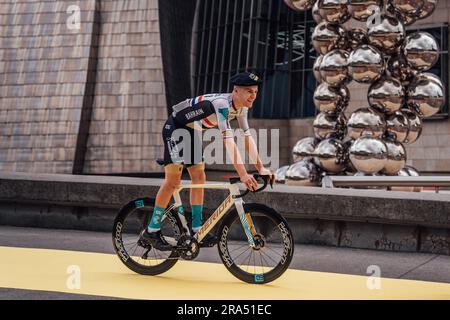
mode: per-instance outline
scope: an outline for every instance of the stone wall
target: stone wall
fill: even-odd
[[[102,26],[99,41],[99,50],[95,97],[89,136],[84,172],[89,174],[150,172],[160,170],[154,160],[163,155],[161,131],[164,122],[167,118],[166,103],[162,65],[158,15],[158,0],[102,0],[101,5]]]
[[[71,173],[73,169],[80,119],[85,91],[94,20],[95,0],[74,1],[0,0],[0,171],[7,171]],[[71,4],[76,4],[80,7],[81,19],[80,29],[71,29],[66,25],[70,15],[67,10]]]
[[[167,116],[160,43],[158,7],[158,0],[86,0],[80,1],[0,0],[0,171],[7,171],[45,173],[128,173],[160,171],[154,160],[162,155],[161,128]],[[80,7],[80,29],[69,28],[68,22],[74,13],[67,9],[72,5]]]

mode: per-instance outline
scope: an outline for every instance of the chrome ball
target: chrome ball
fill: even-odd
[[[406,140],[408,134],[409,128],[409,121],[406,115],[401,111],[399,110],[395,112],[385,116],[386,123],[386,129],[388,133],[394,136],[397,141],[402,142]]]
[[[292,150],[294,162],[296,162],[300,160],[302,160],[307,157],[313,157],[314,155],[314,151],[317,144],[317,139],[313,137],[307,137],[298,141],[295,145]]]
[[[304,11],[308,10],[312,8],[316,0],[284,0],[285,3],[292,9],[298,11]]]
[[[348,136],[353,139],[357,139],[365,135],[369,135],[378,138],[383,134],[386,129],[386,123],[382,114],[372,108],[360,108],[353,112],[348,120],[347,124]]]
[[[322,81],[321,75],[320,72],[320,66],[323,59],[323,55],[319,55],[316,59],[314,64],[313,67],[313,71],[315,78],[318,83],[321,83]]]
[[[403,54],[398,54],[390,57],[387,64],[387,69],[390,75],[395,78],[403,82],[407,82],[413,79],[416,75],[416,71],[411,68]]]
[[[419,10],[418,15],[418,19],[424,19],[432,15],[436,8],[438,1],[439,0],[424,0],[424,6]]]
[[[362,83],[372,83],[380,78],[383,74],[385,69],[385,65],[383,56],[381,52],[377,49],[369,45],[363,45],[352,51],[348,59],[348,68],[350,76],[357,82]]]
[[[408,15],[414,15],[418,14],[423,7],[424,5],[424,0],[388,0],[391,5],[398,11],[403,14]]]
[[[409,144],[411,144],[416,141],[421,136],[422,130],[422,126],[423,126],[421,118],[419,117],[417,113],[408,109],[401,109],[402,113],[408,118],[409,126],[408,130],[408,134],[404,142],[404,143]]]
[[[312,13],[314,21],[318,24],[322,22],[323,20],[322,16],[321,18],[319,7],[318,8],[319,1],[316,1],[313,6],[312,9]]]
[[[348,58],[349,56],[347,52],[343,50],[333,50],[325,55],[320,66],[320,70],[321,78],[327,83],[333,86],[340,86],[346,83],[350,80],[348,68]]]
[[[346,150],[344,144],[340,141],[333,138],[322,140],[316,147],[315,152],[316,158],[320,167],[325,171],[329,173],[340,173],[346,169],[346,160],[345,162],[346,154]]]
[[[346,46],[349,51],[354,50],[363,45],[367,45],[368,44],[368,40],[367,31],[363,29],[359,28],[356,28],[348,30],[346,36],[347,46]]]
[[[350,0],[348,8],[350,13],[355,20],[361,21],[365,22],[370,16],[374,14],[374,7],[377,6],[378,8],[382,8],[383,4],[383,0]]]
[[[313,46],[317,53],[324,55],[335,49],[339,48],[341,42],[345,39],[346,33],[344,29],[341,26],[332,24],[327,22],[322,22],[316,26],[311,37]]]
[[[385,140],[385,143],[387,147],[387,161],[385,166],[382,171],[385,175],[397,175],[400,170],[404,168],[407,159],[406,150],[402,143],[397,141]]]
[[[421,175],[420,174],[418,170],[411,166],[406,166],[402,169],[406,171],[406,172],[409,176],[413,176],[417,177]]]
[[[368,174],[374,174],[382,170],[385,166],[387,162],[387,147],[385,143],[380,139],[368,136],[363,136],[355,141],[350,148],[349,154],[350,160],[355,168],[360,172]]]
[[[415,78],[411,83],[408,89],[408,97],[407,102],[408,106],[418,113],[422,117],[429,117],[437,113],[445,103],[445,90],[442,81],[434,75],[429,73],[424,73]]]
[[[375,23],[371,24],[368,30],[369,43],[385,53],[391,53],[396,51],[401,44],[405,37],[405,29],[403,23],[399,21],[399,19],[385,15],[379,15],[379,21],[375,21]]]
[[[434,37],[430,34],[426,32],[417,32],[406,37],[403,51],[407,61],[411,67],[415,69],[420,71],[424,71],[428,70],[433,67],[439,58],[439,48],[437,43]]]
[[[340,112],[344,111],[348,104],[349,99],[350,95],[348,88],[345,86],[337,87],[333,87],[326,83],[321,83],[316,89],[314,93],[314,102],[316,109],[322,112]]]
[[[280,168],[276,170],[275,175],[275,182],[280,183],[285,183],[286,177],[286,171],[287,171],[289,167],[288,165],[286,166],[280,167]]]
[[[408,26],[411,25],[417,21],[417,16],[415,15],[409,15],[404,13],[400,11],[395,7],[393,6],[391,2],[388,2],[386,6],[386,12],[400,20],[404,25],[404,26]]]
[[[405,102],[405,94],[406,94],[401,82],[394,78],[390,77],[391,78],[384,78],[371,85],[369,89],[368,96],[368,101],[370,106],[375,108],[383,112],[393,112],[398,110],[402,107]]]
[[[328,113],[320,112],[316,117],[313,123],[314,133],[316,138],[321,139],[325,139],[333,137],[340,137],[345,136],[346,132],[346,120],[343,114]]]
[[[331,23],[342,24],[349,20],[351,16],[348,10],[348,6],[349,0],[319,0],[318,4],[320,16],[326,21]]]
[[[309,186],[317,186],[316,178],[318,175],[317,170],[315,166],[311,161],[307,160],[301,160],[289,166],[285,174],[286,178],[286,185]]]

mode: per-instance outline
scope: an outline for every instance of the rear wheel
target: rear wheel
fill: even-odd
[[[264,205],[258,204],[244,204],[244,210],[251,218],[254,228],[253,236],[256,246],[252,247],[250,246],[242,224],[240,220],[236,209],[230,212],[226,217],[219,231],[218,247],[219,253],[223,263],[230,272],[239,279],[245,282],[250,283],[262,284],[270,282],[281,276],[288,268],[293,256],[294,249],[294,245],[292,233],[285,219],[278,213],[274,210]]]
[[[154,199],[150,198],[141,198],[128,202],[119,212],[114,222],[112,237],[114,248],[121,261],[130,269],[137,273],[145,275],[155,275],[163,273],[173,267],[178,260],[179,256],[175,251],[161,251],[148,247],[139,240],[140,232],[148,226],[153,212],[154,204]],[[178,241],[181,235],[180,222],[177,214],[172,210],[167,212],[161,223],[161,231],[166,240]]]

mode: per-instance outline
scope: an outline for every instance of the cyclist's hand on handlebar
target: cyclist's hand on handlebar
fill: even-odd
[[[241,177],[240,177],[242,184],[243,182],[250,191],[255,191],[257,188],[258,183],[257,182],[253,176],[247,173]]]
[[[275,176],[270,170],[263,167],[263,168],[259,170],[259,174],[263,176],[269,176],[269,177],[271,184],[272,185],[275,179]]]

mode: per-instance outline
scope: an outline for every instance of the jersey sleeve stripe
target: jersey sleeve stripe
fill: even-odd
[[[216,125],[214,124],[206,118],[201,119],[204,121],[207,126],[213,127]]]

